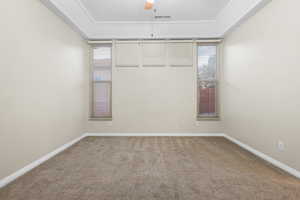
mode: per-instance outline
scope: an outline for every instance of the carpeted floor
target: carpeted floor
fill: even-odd
[[[223,138],[212,137],[208,138],[200,137],[87,137],[72,147],[33,170],[6,187],[0,190],[0,200],[7,200],[300,200],[300,180],[295,178],[272,166]]]

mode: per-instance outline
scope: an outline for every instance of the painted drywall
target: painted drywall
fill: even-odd
[[[87,46],[80,36],[72,30],[59,18],[48,9],[38,0],[29,0],[23,1],[12,0],[1,2],[0,25],[1,29],[0,36],[0,117],[0,179],[7,176],[35,160],[77,137],[84,132],[87,107],[86,95],[87,91],[88,63]]]
[[[196,114],[197,106],[196,107],[197,98],[197,80],[196,57],[195,57],[193,66],[189,67],[181,67],[163,66],[149,67],[140,65],[139,67],[117,67],[113,66],[112,85],[112,109],[113,121],[88,121],[87,130],[90,133],[223,133],[223,129],[221,121],[196,121],[197,112]],[[194,53],[196,53],[196,43],[194,46]]]
[[[223,100],[225,132],[229,135],[274,158],[294,168],[300,170],[300,161],[299,157],[300,147],[300,126],[299,122],[300,92],[299,94],[300,82],[299,76],[300,70],[300,53],[299,49],[300,39],[300,14],[299,12],[300,2],[292,0],[274,0],[263,9],[233,32],[226,37],[224,47],[224,67]],[[277,148],[277,143],[280,139],[285,145],[285,150],[280,152]]]
[[[104,39],[131,39],[140,38],[157,39],[172,38],[176,39],[181,38],[222,38],[227,31],[235,27],[239,24],[244,21],[245,18],[255,13],[271,0],[230,0],[222,10],[222,11],[218,13],[215,20],[211,20],[189,21],[179,21],[172,17],[171,21],[167,20],[159,21],[140,21],[142,15],[139,15],[139,18],[133,21],[105,21],[94,18],[91,13],[91,10],[86,8],[86,6],[80,1],[45,0],[41,0],[51,7],[55,7],[58,14],[64,16],[64,20],[73,24],[75,28],[81,32],[84,37],[91,40]],[[115,8],[109,10],[115,17],[120,14]],[[192,6],[197,6],[199,0],[195,0],[196,3],[192,3]],[[200,3],[201,7],[205,7],[205,10],[210,10],[202,3]],[[172,6],[171,10],[176,11],[176,6]],[[169,2],[175,5],[177,1],[171,1]],[[131,7],[130,3],[125,2],[127,6]],[[201,13],[201,8],[197,8],[199,13]],[[138,10],[132,9],[143,13],[142,9]],[[184,3],[189,4],[189,2],[183,1]],[[184,9],[188,9],[188,4]],[[126,11],[130,10],[131,8],[126,9]],[[123,8],[121,4],[119,7]]]

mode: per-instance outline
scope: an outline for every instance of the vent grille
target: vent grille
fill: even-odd
[[[165,16],[157,15],[156,14],[155,19],[171,19],[171,16]]]

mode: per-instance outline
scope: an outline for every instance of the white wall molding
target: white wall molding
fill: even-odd
[[[93,27],[89,35],[89,39],[93,40],[102,39],[121,39],[142,38],[146,39],[169,38],[218,38],[216,26],[216,21],[213,20],[209,21],[204,21],[172,22],[153,22],[149,23],[145,22],[101,22],[93,23]]]
[[[219,14],[216,19],[218,24],[217,25],[219,34],[223,37],[232,30],[237,27],[248,19],[265,6],[273,0],[231,0],[227,5]]]
[[[35,161],[22,168],[14,173],[2,179],[0,179],[0,188],[4,187],[5,186],[15,180],[33,169],[37,167],[41,164],[45,162],[53,157],[58,154],[70,147],[85,137],[84,135],[81,136],[67,143],[53,151],[49,153]]]
[[[211,133],[213,134],[207,133],[86,133],[81,136],[65,144],[53,151],[40,158],[17,171],[10,175],[2,179],[0,179],[0,188],[4,187],[5,186],[35,168],[53,157],[58,154],[70,147],[84,138],[90,136],[122,136],[126,137],[131,136],[181,136],[186,137],[190,136],[201,137],[224,137],[224,133]]]
[[[149,24],[147,23],[154,24],[175,24],[190,24],[188,23],[195,24],[207,22],[215,22],[217,21],[213,19],[211,20],[193,20],[187,21],[189,20],[181,21],[178,20],[174,21],[156,21],[158,20],[150,21],[100,21],[95,19],[90,12],[83,3],[82,0],[75,0],[80,8],[84,11],[86,15],[92,23],[99,24]]]
[[[294,176],[300,179],[300,171],[297,170],[261,152],[239,141],[238,140],[223,133],[85,133],[84,135],[85,137],[92,136],[96,137],[113,136],[117,137],[122,136],[126,137],[131,136],[149,137],[154,136],[166,136],[187,137],[223,137],[236,144],[242,148],[261,158],[266,161],[281,169]]]
[[[95,40],[100,39],[121,39],[142,38],[146,39],[167,38],[223,38],[226,33],[243,22],[247,18],[255,13],[272,0],[231,0],[216,17],[216,19],[210,20],[186,21],[96,21],[88,9],[83,4],[81,0],[68,1],[54,0],[40,0],[46,5],[54,11],[57,15],[61,16],[63,20],[72,25],[75,29],[81,33],[85,39]]]
[[[71,26],[72,29],[80,34],[84,39],[88,39],[88,35],[79,24],[78,25],[75,19],[71,19],[73,18],[65,12],[62,12],[60,7],[54,1],[44,0],[40,0],[44,5],[58,16],[66,23]]]
[[[297,170],[267,155],[255,149],[248,145],[243,143],[236,139],[225,134],[224,137],[244,149],[259,157],[268,162],[279,168],[296,177],[300,179],[300,171]]]
[[[226,135],[223,133],[85,133],[84,135],[85,137],[92,136],[113,136],[118,137],[122,136],[126,137],[131,136],[150,137],[159,136],[167,136],[186,137],[192,137],[190,136],[199,137],[223,137]]]
[[[81,136],[64,145],[49,153],[19,170],[12,174],[0,180],[0,189],[23,175],[43,163],[70,147],[81,140],[86,137],[100,137],[113,136],[117,137],[124,136],[122,137],[135,136],[146,137],[157,136],[161,136],[192,137],[223,137],[238,145],[242,148],[248,151],[279,168],[296,177],[300,179],[300,171],[290,167],[287,165],[247,145],[223,133],[86,133]]]
[[[92,16],[90,12],[84,5],[81,0],[74,0],[78,5],[84,12],[89,20],[93,23],[96,23],[97,22],[93,16]]]

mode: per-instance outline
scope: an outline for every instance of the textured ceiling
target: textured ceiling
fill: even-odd
[[[165,16],[169,15],[173,18],[166,20],[153,20],[153,11],[148,11],[144,10],[144,5],[146,0],[40,0],[53,11],[82,35],[84,39],[95,40],[118,39],[177,39],[222,38],[229,32],[260,10],[272,0],[156,0],[155,6],[157,10],[157,15]]]
[[[144,10],[144,5],[146,0],[79,0],[90,16],[96,21],[151,21],[153,18],[153,11]],[[174,21],[188,21],[211,20],[215,20],[218,14],[226,5],[231,0],[155,0],[155,7],[157,10],[157,15],[167,15],[172,17],[171,20]]]

